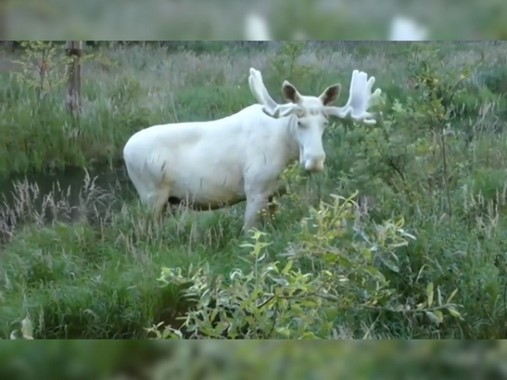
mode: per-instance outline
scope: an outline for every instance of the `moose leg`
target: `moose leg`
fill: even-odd
[[[268,200],[268,196],[265,194],[255,194],[257,195],[247,196],[247,203],[245,212],[244,221],[243,231],[246,235],[252,228],[256,227],[259,221],[260,216],[260,212],[267,206]]]
[[[170,195],[165,206],[166,210],[167,210],[167,214],[174,214],[175,212],[180,210],[185,204],[183,200],[179,198]]]
[[[277,210],[278,209],[278,205],[277,204],[273,202],[274,198],[274,195],[273,195],[268,198],[267,207],[267,215],[270,219],[272,217]]]
[[[155,190],[151,192],[151,193],[147,198],[146,203],[148,204],[153,217],[156,222],[160,222],[163,216],[163,212],[167,203],[169,195],[170,189],[167,187],[162,187]]]
[[[148,173],[144,172],[138,167],[127,162],[126,167],[128,175],[132,182],[139,196],[142,205],[148,209],[156,221],[160,218],[168,197],[169,197],[170,187],[165,184],[161,184],[154,180]]]
[[[287,194],[288,193],[286,184],[284,183],[279,183],[278,186],[271,196],[269,196],[267,209],[268,217],[271,218],[278,209],[278,204],[274,203],[273,202],[274,197],[280,197]]]
[[[279,183],[273,195],[274,196],[280,197],[287,194],[288,193],[287,186],[285,183]]]

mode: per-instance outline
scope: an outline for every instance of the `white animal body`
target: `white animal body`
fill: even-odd
[[[340,84],[330,86],[318,97],[302,96],[293,85],[285,81],[281,89],[289,103],[280,105],[272,99],[264,86],[260,72],[251,67],[249,81],[250,89],[260,104],[251,105],[232,115],[214,121],[188,122],[157,125],[138,131],[126,143],[123,153],[128,174],[138,193],[142,203],[150,207],[155,216],[159,216],[167,203],[184,203],[194,209],[216,209],[243,201],[247,202],[244,220],[244,231],[256,226],[259,211],[266,207],[269,200],[281,187],[279,177],[287,166],[299,158],[301,164],[307,171],[322,171],[324,166],[325,154],[322,144],[322,136],[330,116],[349,117],[368,123],[375,123],[367,109],[380,92],[379,88],[371,95],[374,77],[367,80],[366,73],[354,71],[351,82],[349,102],[343,107],[328,106],[339,96]]]

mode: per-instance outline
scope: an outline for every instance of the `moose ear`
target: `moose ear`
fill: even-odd
[[[296,104],[299,104],[301,100],[301,95],[295,87],[291,83],[286,80],[285,80],[282,85],[282,91],[285,98],[289,101]]]
[[[334,85],[327,87],[319,97],[323,104],[325,106],[334,102],[338,97],[340,93],[341,89],[341,85],[339,84],[334,84]]]

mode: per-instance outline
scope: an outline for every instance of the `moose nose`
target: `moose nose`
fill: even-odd
[[[318,172],[322,171],[324,167],[324,163],[322,160],[318,161],[312,161],[308,160],[305,164],[305,170],[312,172]]]
[[[319,154],[321,155],[316,155],[305,159],[304,166],[305,170],[313,172],[319,172],[323,170],[324,168],[325,154]]]

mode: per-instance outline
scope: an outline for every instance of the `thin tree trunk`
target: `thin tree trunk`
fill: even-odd
[[[67,41],[66,53],[69,58],[68,69],[68,90],[66,102],[68,108],[72,115],[76,115],[79,113],[81,104],[80,100],[81,90],[81,62],[80,62],[82,54],[82,41]]]

